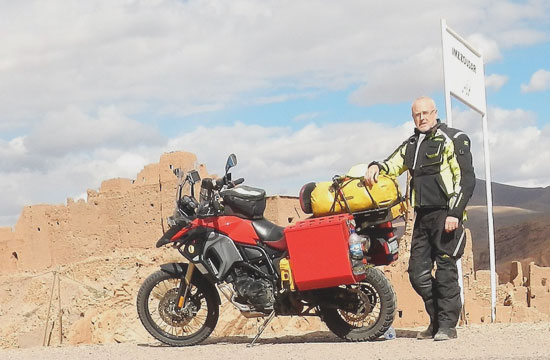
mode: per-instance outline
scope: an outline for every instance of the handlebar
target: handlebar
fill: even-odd
[[[244,178],[240,178],[233,181],[232,181],[228,184],[228,188],[232,188],[244,182]]]
[[[245,179],[241,177],[231,182],[231,174],[227,174],[222,177],[217,179],[209,178],[203,178],[201,181],[201,186],[200,203],[196,202],[192,206],[195,210],[195,214],[199,217],[205,217],[214,215],[220,212],[223,208],[222,204],[219,203],[220,196],[219,192],[225,187],[227,190],[243,183]]]
[[[216,179],[208,178],[204,178],[201,183],[201,188],[208,190],[221,190],[225,184],[228,188],[232,188],[244,182],[244,178],[240,178],[233,181],[228,180],[225,176],[221,178]]]

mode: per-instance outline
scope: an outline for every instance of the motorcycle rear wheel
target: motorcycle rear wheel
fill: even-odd
[[[137,298],[137,309],[138,315],[145,329],[156,339],[171,346],[190,346],[200,343],[208,337],[216,326],[219,315],[219,306],[217,301],[216,290],[205,281],[192,281],[186,302],[182,309],[177,310],[177,295],[181,277],[159,270],[148,277],[141,286]]]
[[[339,337],[348,341],[366,341],[373,340],[383,335],[391,325],[395,317],[396,305],[396,299],[394,290],[391,284],[381,271],[375,268],[368,268],[366,274],[366,278],[359,283],[348,287],[349,291],[355,292],[363,302],[357,312],[350,312],[340,309],[321,307],[320,314],[322,319],[330,330]]]

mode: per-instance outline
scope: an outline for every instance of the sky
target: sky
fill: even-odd
[[[297,195],[303,183],[325,181],[356,164],[383,159],[413,132],[410,103],[422,94],[435,98],[442,121],[446,120],[440,25],[441,18],[484,55],[492,181],[526,187],[550,186],[550,2],[544,0],[374,1],[173,0],[0,1],[0,189],[0,226],[14,226],[23,206],[42,203],[63,204],[68,197],[85,198],[87,189],[98,189],[103,180],[117,177],[134,178],[144,165],[158,161],[163,152],[179,150],[193,152],[211,173],[221,174],[228,155],[235,152],[239,161],[233,176],[245,178],[248,185],[266,189],[268,194]],[[470,134],[477,178],[486,178],[480,115],[453,99],[453,125]]]

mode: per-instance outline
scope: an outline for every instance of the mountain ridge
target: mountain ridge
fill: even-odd
[[[537,211],[550,212],[550,186],[544,187],[536,187],[532,188],[515,186],[492,182],[493,206],[509,206],[522,208]],[[486,205],[486,181],[481,179],[476,179],[476,185],[472,197],[469,202],[469,206],[482,205]]]
[[[520,261],[525,270],[529,262],[533,261],[540,266],[550,266],[550,234],[545,230],[550,230],[550,187],[526,188],[492,182],[495,249],[496,266],[502,280],[507,282],[510,262],[514,260]],[[489,269],[488,230],[485,180],[477,179],[475,189],[468,206],[468,219],[465,225],[471,230],[473,241],[474,265],[476,269]]]

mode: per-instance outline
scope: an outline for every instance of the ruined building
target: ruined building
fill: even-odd
[[[46,319],[46,299],[54,297],[54,292],[49,290],[52,271],[69,278],[61,288],[68,295],[59,294],[59,323],[64,322],[59,337],[73,343],[127,341],[139,338],[140,325],[137,321],[134,308],[135,294],[144,276],[158,268],[160,253],[153,245],[167,227],[165,220],[173,211],[175,190],[177,180],[173,173],[173,168],[198,169],[202,177],[208,176],[206,167],[198,163],[195,154],[180,152],[162,154],[159,163],[147,165],[134,179],[113,179],[104,181],[98,191],[88,189],[87,200],[69,200],[63,205],[33,205],[24,207],[14,228],[0,228],[0,290],[5,295],[0,303],[0,314],[5,325],[0,331],[0,346],[21,346],[41,343]],[[550,268],[543,268],[531,263],[527,273],[523,274],[521,264],[513,262],[510,279],[499,279],[497,317],[498,322],[550,321]],[[400,242],[400,260],[383,269],[395,288],[398,301],[398,311],[394,325],[398,327],[424,326],[428,321],[421,299],[410,286],[406,270],[410,235],[410,224]],[[465,299],[463,323],[490,322],[490,287],[488,270],[474,271],[471,237],[468,232],[467,246],[463,260]],[[295,197],[269,197],[265,217],[283,226],[306,218]],[[254,332],[255,324],[239,316],[237,311],[222,311],[216,335],[227,335]],[[314,322],[302,323],[295,319],[281,319],[273,325],[278,329],[293,327],[309,330],[317,330],[323,325]]]

